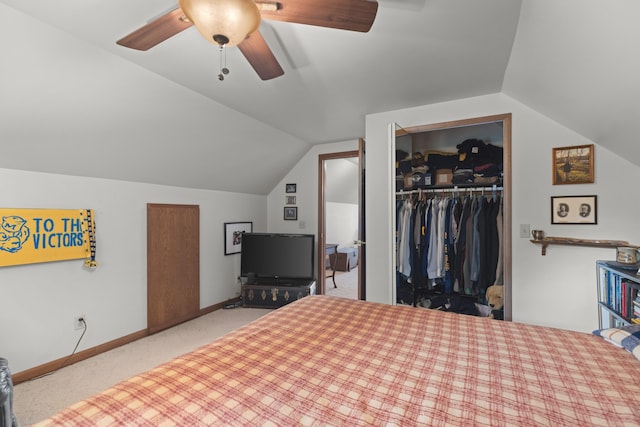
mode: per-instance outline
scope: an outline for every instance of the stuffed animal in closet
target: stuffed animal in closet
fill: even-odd
[[[491,313],[488,317],[500,320],[504,320],[504,313],[503,309],[504,301],[504,287],[500,285],[492,285],[487,288],[485,295],[487,303],[491,309]]]

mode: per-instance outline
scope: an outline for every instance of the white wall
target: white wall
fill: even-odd
[[[318,159],[320,154],[358,150],[358,140],[341,142],[322,144],[313,146],[274,189],[268,196],[267,200],[268,218],[268,227],[266,231],[284,233],[302,233],[315,235],[317,245],[318,228]],[[285,200],[285,183],[297,183],[297,191],[298,221],[283,221],[283,211]]]
[[[31,208],[89,208],[95,210],[98,268],[94,271],[84,270],[82,260],[65,261],[0,268],[0,289],[2,305],[0,312],[0,355],[8,359],[14,373],[69,355],[81,333],[73,328],[73,317],[83,314],[87,316],[88,330],[78,350],[89,348],[146,328],[146,203],[191,204],[200,205],[200,306],[206,307],[239,295],[239,286],[236,282],[240,267],[239,255],[224,256],[224,222],[253,221],[255,229],[264,229],[266,225],[266,196],[161,186],[127,182],[0,169],[2,207]]]
[[[359,182],[360,168],[358,162],[358,157],[346,158],[332,159],[325,161],[325,202],[330,202],[356,204],[359,202]]]
[[[628,191],[640,178],[640,168],[595,144],[595,184],[553,186],[551,180],[551,149],[557,147],[588,144],[592,142],[503,94],[495,94],[449,102],[369,115],[366,119],[367,161],[366,187],[367,243],[367,299],[376,301],[392,303],[390,282],[393,239],[391,226],[393,195],[392,154],[389,150],[389,124],[396,121],[402,128],[512,112],[512,230],[513,240],[512,265],[513,321],[523,322],[588,332],[597,327],[595,264],[596,259],[615,259],[615,249],[563,246],[549,246],[546,256],[541,256],[540,247],[518,236],[519,224],[531,224],[531,228],[543,229],[547,235],[576,238],[625,240],[635,244],[640,243],[640,230],[637,226],[636,214],[640,208],[640,200]],[[598,195],[598,225],[550,225],[550,195]]]
[[[339,248],[354,247],[354,242],[358,237],[358,225],[359,181],[360,169],[357,157],[346,159],[332,159],[325,162],[325,220],[326,242],[339,244]]]
[[[340,203],[326,202],[325,226],[326,228],[326,241],[329,243],[334,243],[338,244],[338,248],[354,247],[354,242],[358,237],[358,204]]]

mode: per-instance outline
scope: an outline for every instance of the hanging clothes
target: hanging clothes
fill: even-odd
[[[412,206],[411,201],[408,199],[402,203],[399,213],[398,243],[397,264],[398,270],[404,277],[411,277],[411,243],[412,231],[411,227],[412,221]]]
[[[412,257],[412,283],[414,287],[424,288],[427,282],[425,273],[422,267],[422,258],[421,254],[422,248],[425,243],[424,235],[425,233],[425,210],[427,206],[424,200],[419,200],[415,205],[413,216],[414,218],[413,234]]]
[[[504,285],[503,258],[503,199],[501,196],[500,199],[499,206],[497,210],[496,221],[498,244],[498,252],[496,266],[495,280],[492,285]]]
[[[420,198],[414,199],[408,198],[399,200],[396,207],[397,217],[397,271],[402,282],[411,286],[413,290],[427,288],[431,291],[446,294],[461,294],[483,298],[486,288],[494,284],[501,284],[503,280],[502,216],[503,200],[501,196],[496,194],[486,197],[482,195],[469,195],[461,197],[453,197],[441,195],[424,200],[421,193]]]

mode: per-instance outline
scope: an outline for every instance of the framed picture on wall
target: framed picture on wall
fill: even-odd
[[[587,145],[563,147],[553,148],[553,185],[592,183],[594,182],[594,144]]]
[[[295,205],[296,203],[296,196],[285,196],[285,204],[290,205]]]
[[[297,207],[285,207],[284,210],[284,220],[297,220]]]
[[[235,254],[241,252],[242,236],[245,233],[252,233],[252,222],[231,222],[229,223],[224,223],[224,243],[225,255]]]
[[[290,184],[286,184],[285,189],[286,193],[296,193],[297,189],[297,185],[294,183],[288,183]]]
[[[552,224],[597,224],[597,196],[591,195],[589,196],[573,196],[551,197],[551,212]]]

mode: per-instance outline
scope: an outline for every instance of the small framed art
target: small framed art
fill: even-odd
[[[589,196],[573,196],[551,197],[551,212],[552,224],[597,224],[597,196],[591,195]]]
[[[224,243],[225,255],[229,255],[239,253],[241,252],[242,236],[245,233],[252,233],[252,222],[231,222],[229,223],[224,223]]]
[[[587,145],[563,147],[553,148],[553,185],[569,184],[594,183],[594,144]]]
[[[284,207],[284,220],[297,220],[297,207]]]
[[[285,196],[285,204],[290,205],[295,205],[296,203],[296,196]]]
[[[288,183],[290,184],[286,184],[285,189],[286,193],[296,193],[297,189],[297,185],[294,183]]]

